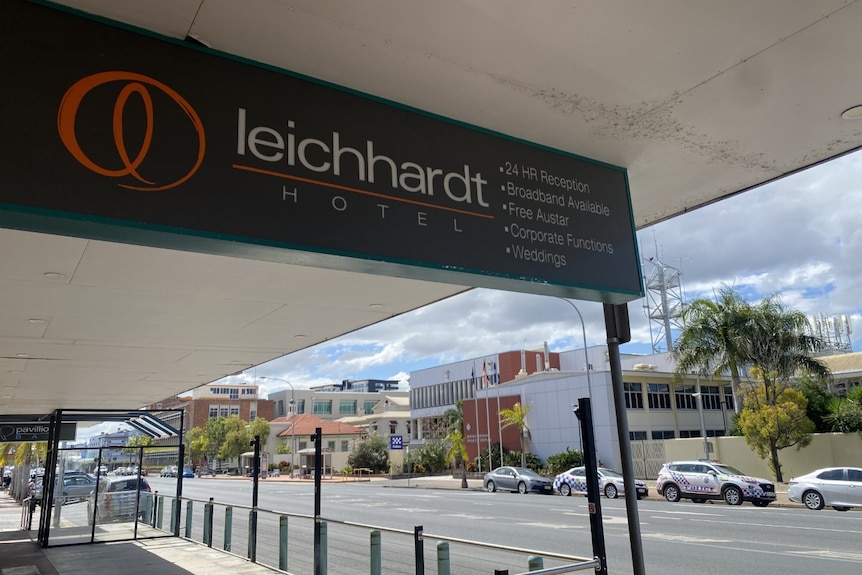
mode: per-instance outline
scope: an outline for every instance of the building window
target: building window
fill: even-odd
[[[340,452],[345,452],[349,451],[349,441],[347,440],[342,440],[341,443],[341,447]]]
[[[276,416],[279,417],[284,416],[285,414],[284,408],[284,404],[283,400],[277,400],[276,405]]]
[[[640,383],[624,383],[625,404],[627,409],[643,409],[642,384]]]
[[[389,431],[390,435],[393,435],[397,433],[397,426],[398,422],[396,421],[391,421],[393,420],[389,421]]]
[[[373,414],[375,405],[377,404],[377,400],[371,401],[368,400],[364,401],[364,407],[363,407],[365,416],[366,415]]]
[[[307,442],[305,441],[300,441],[298,445],[298,450],[301,451],[307,448]]]
[[[317,415],[320,414],[332,414],[332,400],[313,400],[313,414]]]
[[[231,388],[229,391],[229,398],[232,400],[238,400],[239,398],[239,390],[235,388]]]
[[[674,439],[675,435],[673,430],[667,430],[661,431],[652,431],[651,436],[653,440],[668,439]]]
[[[697,409],[696,397],[693,395],[696,391],[694,386],[688,385],[682,385],[675,388],[675,392],[676,408],[680,410],[693,410]]]
[[[680,438],[697,438],[701,437],[700,430],[680,430],[679,435]]]
[[[240,416],[239,415],[240,410],[239,406],[230,406],[230,415]]]
[[[729,411],[734,409],[734,398],[732,388],[728,386],[729,387],[724,387],[724,407]]]
[[[229,414],[229,406],[220,406],[219,411],[219,416],[222,417],[227,417]]]
[[[305,412],[305,401],[304,399],[300,399],[296,401],[296,414],[304,414]]]
[[[209,409],[209,418],[217,418],[218,416],[218,406],[210,406]]]
[[[354,400],[340,400],[339,405],[339,415],[356,415],[357,409],[357,402]]]
[[[250,410],[249,415],[249,421],[254,421],[257,417],[257,412],[254,410]]]
[[[708,410],[719,410],[722,408],[720,390],[719,386],[701,386],[703,405],[703,409]]]
[[[647,431],[629,431],[630,440],[636,441],[642,441],[647,439]]]
[[[329,450],[334,452],[335,450],[336,442],[333,440],[331,440],[327,442],[327,447]]]
[[[650,409],[671,409],[670,393],[668,384],[648,384],[648,405]]]

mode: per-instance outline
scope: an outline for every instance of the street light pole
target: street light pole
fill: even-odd
[[[292,414],[291,417],[291,444],[290,451],[291,473],[291,478],[295,475],[294,455],[296,450],[295,435],[296,411],[295,390],[293,385],[287,380],[279,378],[267,376],[258,376],[260,379],[278,381],[287,384],[291,390],[291,394],[290,405]]]
[[[585,323],[582,315],[578,308],[571,300],[560,297],[561,300],[567,303],[576,311],[581,323],[584,348],[585,366],[587,380],[588,396],[592,402],[592,388],[590,374],[591,370],[589,360],[589,356],[587,348],[587,341],[585,327]]]

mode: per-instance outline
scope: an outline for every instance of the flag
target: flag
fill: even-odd
[[[476,382],[475,375],[475,365],[471,370],[471,386],[475,386]]]
[[[492,362],[492,371],[493,369],[492,378],[492,383],[496,386],[499,382],[499,378],[498,373],[497,366],[496,362]]]
[[[482,382],[484,387],[487,387],[489,382],[488,378],[487,369],[487,362],[483,361],[482,374]]]

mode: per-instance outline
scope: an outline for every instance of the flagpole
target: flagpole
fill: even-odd
[[[503,457],[502,434],[502,426],[500,414],[501,407],[500,396],[500,385],[499,378],[497,374],[497,364],[494,362],[492,381],[497,390],[497,406],[498,414],[497,418],[498,422],[498,433],[500,449],[500,465],[503,466]]]
[[[480,432],[479,421],[477,385],[475,374],[475,363],[474,361],[471,373],[471,381],[474,397],[474,405],[476,429],[475,434],[476,434],[477,456],[479,463],[479,473],[482,473],[481,452]]]
[[[488,433],[488,440],[489,462],[489,471],[492,471],[491,452],[490,418],[489,409],[489,399],[486,393],[485,399],[486,415],[486,422]],[[482,378],[485,385],[485,389],[487,389],[487,367],[485,362],[483,359],[483,376]]]

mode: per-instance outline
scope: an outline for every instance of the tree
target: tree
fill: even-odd
[[[231,459],[238,458],[245,452],[249,450],[249,444],[252,437],[245,421],[241,420],[237,415],[233,415],[226,417],[217,419],[222,420],[220,431],[224,432],[224,438],[221,442],[217,442],[218,448],[218,457],[221,459]]]
[[[209,438],[204,427],[194,427],[186,433],[187,452],[189,457],[193,460],[197,460],[199,465],[202,464],[202,459],[207,459],[214,458],[215,454],[214,444],[211,445]]]
[[[351,454],[348,457],[348,463],[353,469],[364,468],[370,469],[375,473],[387,472],[389,466],[388,451],[388,444],[383,438],[376,434],[372,434],[365,440],[358,443]]]
[[[807,318],[802,312],[785,307],[776,296],[772,294],[750,308],[749,320],[744,329],[744,337],[739,342],[743,357],[754,367],[759,368],[763,374],[775,374],[775,378],[766,378],[766,384],[771,381],[788,382],[800,373],[806,373],[825,378],[830,376],[829,370],[811,355],[823,348],[823,342],[821,338],[806,333],[810,326]]]
[[[514,405],[512,409],[505,409],[500,411],[500,421],[504,427],[514,426],[518,429],[521,449],[521,466],[526,468],[526,458],[524,437],[528,429],[526,421],[527,416],[531,410],[531,406],[522,406],[519,402]]]
[[[442,442],[435,442],[421,445],[411,449],[407,463],[409,465],[413,465],[414,470],[418,473],[435,473],[444,469],[446,465],[445,451]]]
[[[129,464],[132,465],[134,456],[140,452],[139,448],[151,446],[154,444],[154,439],[147,435],[138,434],[129,437],[125,446],[121,450],[121,452],[129,456]]]
[[[751,306],[731,286],[722,286],[715,301],[705,298],[697,298],[683,308],[682,315],[683,328],[679,334],[671,353],[676,361],[676,373],[680,375],[689,373],[694,370],[705,375],[719,376],[726,372],[730,372],[735,412],[739,411],[740,366],[744,365],[746,358],[743,348],[743,343],[748,333],[746,328],[751,314]]]
[[[830,426],[830,430],[845,433],[858,432],[862,433],[862,387],[855,387],[848,392],[846,397],[842,398],[835,398],[828,404],[829,412],[824,418],[826,423]]]
[[[455,466],[461,470],[461,487],[465,489],[468,488],[466,472],[466,463],[468,456],[463,430],[463,408],[462,399],[456,400],[456,407],[448,409],[444,412],[443,417],[447,422],[448,432],[444,440],[448,447],[446,454],[446,458],[447,462],[454,462]]]
[[[822,433],[832,431],[830,424],[826,419],[830,414],[830,407],[831,403],[835,398],[833,394],[828,391],[825,379],[808,374],[804,374],[794,386],[806,397],[807,401],[806,413],[809,418],[815,424],[815,433]]]
[[[774,373],[766,374],[759,368],[752,368],[751,373],[754,382],[743,390],[744,407],[739,415],[738,424],[748,445],[752,447],[762,459],[767,459],[770,468],[774,474],[777,482],[784,482],[779,459],[779,450],[795,446],[797,450],[811,443],[814,424],[806,415],[807,400],[801,392],[782,383]]]

